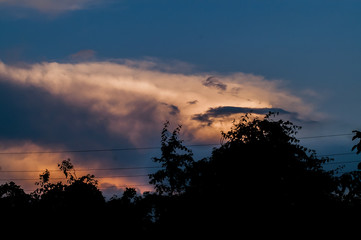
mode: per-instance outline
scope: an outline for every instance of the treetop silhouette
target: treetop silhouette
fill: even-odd
[[[184,192],[189,182],[189,172],[192,167],[193,161],[194,163],[192,151],[183,145],[183,140],[179,140],[179,134],[181,129],[181,125],[175,128],[171,134],[168,130],[169,124],[170,124],[168,120],[164,125],[161,136],[161,150],[162,154],[160,158],[153,157],[153,161],[161,163],[162,169],[153,174],[149,174],[150,182],[148,183],[155,185],[155,189],[157,193],[162,194],[164,193],[169,195],[180,194]]]
[[[25,212],[30,211],[42,211],[47,214],[77,213],[90,219],[97,215],[99,226],[115,229],[121,226],[130,231],[153,233],[196,232],[208,231],[225,232],[231,229],[239,231],[250,226],[261,226],[260,219],[271,226],[275,223],[287,226],[301,227],[304,222],[328,218],[337,221],[338,214],[350,210],[361,214],[361,171],[354,171],[340,175],[336,175],[338,168],[331,170],[324,170],[324,164],[333,160],[326,157],[318,157],[315,151],[302,146],[296,136],[300,128],[291,122],[278,119],[276,114],[270,113],[265,116],[246,114],[233,123],[232,129],[221,133],[223,141],[221,146],[213,149],[209,157],[198,160],[194,160],[192,150],[187,148],[180,136],[181,126],[177,126],[171,132],[169,121],[165,122],[161,134],[161,155],[151,159],[160,165],[161,169],[149,175],[149,183],[153,185],[155,192],[148,192],[141,195],[133,188],[126,188],[122,197],[112,197],[109,201],[105,201],[95,176],[88,174],[78,177],[75,168],[70,159],[64,160],[57,165],[65,177],[66,182],[51,182],[51,172],[47,169],[39,176],[38,189],[31,194],[26,194],[21,187],[12,182],[0,185],[0,210]],[[361,153],[361,141],[352,148]],[[356,131],[353,139],[361,139],[361,133]]]

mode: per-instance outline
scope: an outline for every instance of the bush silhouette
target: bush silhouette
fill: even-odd
[[[1,212],[8,211],[20,210],[24,210],[25,208],[29,207],[31,199],[29,195],[25,193],[23,189],[12,181],[11,182],[0,185],[0,206]]]
[[[162,155],[161,159],[153,158],[157,162],[162,162],[162,175],[150,174],[151,183],[162,182],[164,178],[158,176],[169,176],[178,171],[182,173],[178,184],[185,187],[183,191],[178,191],[178,195],[170,194],[166,196],[158,197],[157,211],[159,211],[160,221],[168,229],[178,229],[185,228],[193,230],[200,229],[211,229],[219,231],[228,231],[246,223],[251,225],[258,223],[260,219],[267,219],[268,224],[277,220],[277,216],[282,219],[289,218],[296,219],[299,214],[322,212],[319,217],[337,202],[335,193],[337,184],[333,171],[323,171],[323,164],[331,160],[327,158],[318,158],[315,152],[300,145],[295,136],[300,127],[293,125],[290,121],[274,120],[276,115],[271,113],[262,118],[247,114],[241,118],[239,122],[235,122],[231,130],[222,134],[225,143],[220,147],[213,150],[211,157],[197,161],[189,161],[185,167],[181,164],[186,158],[172,149],[174,155],[170,155],[167,148],[162,148]],[[177,136],[180,129],[176,128],[169,139],[162,137],[162,146],[184,146]],[[179,168],[176,170],[167,168],[168,163]],[[165,124],[162,135],[167,131],[168,124]],[[173,163],[176,159],[182,159],[177,163]]]
[[[41,186],[35,192],[40,203],[40,206],[55,210],[68,209],[84,210],[97,209],[105,204],[104,198],[97,186],[97,182],[94,175],[90,175],[88,174],[78,178],[75,172],[74,167],[69,159],[63,161],[58,165],[59,169],[63,172],[68,184],[65,184],[61,182],[54,183],[50,183],[50,173],[47,169],[43,174],[40,175],[40,181],[36,184]]]
[[[112,197],[109,201],[105,201],[94,175],[88,174],[78,177],[70,159],[62,161],[58,166],[67,182],[51,182],[51,172],[46,170],[39,176],[38,189],[31,194],[26,194],[21,187],[12,182],[0,185],[0,208],[2,214],[7,213],[17,219],[19,214],[23,214],[22,219],[30,219],[24,216],[33,216],[37,223],[46,224],[51,217],[64,218],[73,224],[78,224],[80,220],[84,221],[100,230],[113,234],[121,228],[129,233],[142,233],[163,235],[179,233],[190,234],[207,232],[209,234],[247,232],[251,229],[271,229],[279,232],[287,228],[311,232],[318,229],[306,227],[315,224],[346,219],[343,214],[358,215],[361,211],[361,171],[352,171],[339,176],[334,175],[338,169],[326,171],[322,166],[333,159],[316,156],[316,152],[300,145],[296,135],[299,127],[290,122],[278,119],[276,114],[271,113],[264,116],[246,114],[237,121],[230,130],[222,133],[223,144],[218,148],[214,148],[209,157],[199,160],[194,160],[192,151],[185,146],[180,136],[181,126],[177,126],[173,131],[169,131],[170,122],[165,122],[161,137],[161,156],[152,158],[154,162],[160,164],[161,170],[149,175],[150,182],[156,191],[140,194],[133,188],[126,188],[121,197]],[[356,132],[354,139],[361,138],[361,134]],[[359,142],[353,149],[361,149]]]

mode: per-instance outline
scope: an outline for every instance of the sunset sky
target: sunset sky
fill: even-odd
[[[105,192],[114,193],[124,186],[136,186],[140,191],[151,190],[145,175],[157,169],[147,167],[157,166],[150,159],[159,155],[160,135],[163,122],[170,120],[172,129],[182,123],[182,137],[187,145],[220,143],[220,131],[228,129],[233,119],[250,110],[260,114],[270,111],[280,112],[280,116],[304,127],[299,134],[303,144],[314,149],[321,155],[350,152],[352,145],[352,130],[361,130],[361,0],[261,0],[215,1],[78,0],[0,0],[0,151],[1,183],[9,179],[24,179],[15,181],[30,190],[35,188],[33,179],[37,179],[40,171],[46,168],[54,170],[63,159],[71,158],[77,169],[104,169],[88,171],[99,177],[100,188]],[[214,145],[193,148],[196,158],[209,156]],[[75,150],[114,149],[127,148],[129,150],[79,153],[65,152]],[[360,157],[351,155],[334,156],[335,161],[357,161]],[[358,163],[348,163],[344,170],[352,170]],[[59,178],[59,172],[53,171],[51,177]],[[132,168],[109,171],[108,168]]]

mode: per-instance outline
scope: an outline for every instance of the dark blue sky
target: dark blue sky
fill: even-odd
[[[310,83],[316,87],[324,87],[326,83],[338,86],[345,80],[355,84],[360,71],[361,49],[361,1],[320,0],[302,1],[261,0],[237,1],[124,1],[109,2],[77,11],[40,12],[33,9],[2,7],[0,21],[1,32],[0,45],[0,52],[2,61],[64,61],[71,54],[84,49],[95,50],[98,58],[106,59],[113,58],[131,58],[156,57],[162,59],[175,59],[196,65],[200,71],[232,72],[242,72],[258,74],[270,78],[279,78],[288,80],[297,86],[308,87]],[[13,13],[17,11],[24,13],[20,17]]]
[[[1,30],[0,47],[0,59],[5,62],[67,61],[70,55],[84,49],[95,50],[97,59],[141,59],[145,57],[155,57],[166,61],[172,59],[195,65],[195,70],[227,73],[232,72],[241,72],[261,75],[269,79],[280,79],[288,81],[291,88],[296,90],[310,88],[328,95],[333,98],[340,97],[346,98],[352,109],[356,108],[351,102],[361,100],[357,97],[353,98],[360,86],[359,79],[361,72],[361,2],[354,0],[341,1],[337,0],[287,1],[277,0],[219,1],[110,1],[76,11],[63,10],[58,12],[17,7],[3,7],[0,11],[0,26]],[[321,104],[328,111],[340,108],[334,100],[334,105]]]
[[[178,63],[170,71],[188,74],[228,75],[235,73],[253,74],[271,81],[282,80],[282,87],[312,106],[314,112],[324,115],[323,121],[312,124],[305,123],[303,135],[320,135],[348,133],[355,129],[361,129],[361,80],[361,0],[256,0],[220,1],[182,0],[176,1],[104,0],[49,1],[47,5],[41,0],[0,0],[0,61],[10,66],[19,66],[47,62],[68,63],[72,64],[84,61],[104,62],[115,61],[154,61],[158,63]],[[323,153],[350,151],[352,141],[346,137],[331,141],[309,143]],[[48,102],[46,110],[58,108],[60,113],[71,113],[80,120],[91,117],[91,113],[63,103],[61,99],[56,98]],[[31,108],[15,100],[11,93],[18,95],[23,92],[28,98],[40,90],[25,90],[1,83],[8,89],[7,93],[13,105],[7,107],[8,111],[19,109],[29,112]],[[88,131],[92,124],[80,127],[79,134],[83,134],[87,138],[100,133],[110,119],[105,119],[93,133]],[[39,107],[41,100],[54,92],[44,93],[33,100]],[[32,129],[45,129],[43,134],[34,136],[34,141],[49,133],[46,127],[37,126]],[[40,113],[40,118],[28,117],[32,122],[50,118],[46,115]],[[110,139],[119,139],[123,140],[123,136],[107,136]],[[31,129],[27,129],[23,134],[31,135]],[[40,143],[50,141],[45,137]],[[285,111],[294,112],[292,108]],[[210,107],[223,107],[215,105]]]

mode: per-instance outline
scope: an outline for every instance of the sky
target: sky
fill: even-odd
[[[132,167],[156,166],[150,158],[159,156],[159,149],[140,149],[160,146],[160,133],[164,122],[169,119],[172,128],[182,124],[182,137],[187,145],[220,143],[220,131],[229,129],[233,119],[250,110],[260,114],[270,111],[281,112],[279,116],[303,127],[299,134],[302,144],[315,150],[321,155],[352,152],[352,130],[361,130],[361,96],[359,92],[361,88],[361,0],[253,0],[225,1],[105,0],[0,0],[0,153],[1,181],[12,179],[38,179],[39,170],[58,168],[56,164],[69,157],[78,169],[132,168],[120,170],[91,170],[99,179],[101,191],[112,193],[119,191],[125,186],[133,186],[142,191],[151,190],[145,175],[157,169]],[[335,161],[354,161],[345,165],[344,171],[355,169],[359,157],[355,155],[334,155]],[[67,151],[89,149],[108,149],[112,148],[131,148],[132,150],[105,152],[72,153]],[[214,145],[193,148],[196,158],[209,156]],[[36,186],[29,180],[17,180],[25,188],[31,190]],[[31,154],[4,154],[4,153],[34,152]],[[53,178],[57,178],[60,173],[53,171]],[[27,172],[8,172],[26,169]],[[327,165],[331,168],[338,165]]]

